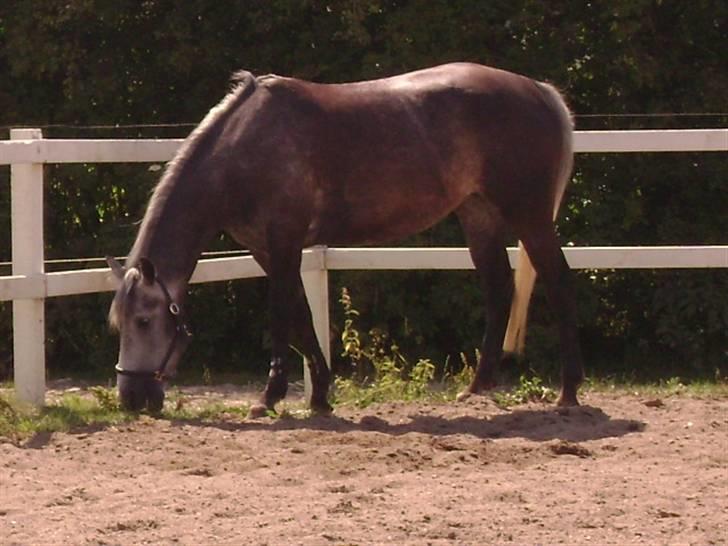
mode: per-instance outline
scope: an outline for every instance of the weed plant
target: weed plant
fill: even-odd
[[[348,378],[336,377],[335,382],[335,403],[341,405],[353,405],[359,407],[366,407],[374,403],[398,400],[407,401],[426,399],[447,399],[453,396],[457,386],[462,386],[471,374],[466,361],[461,372],[452,375],[446,374],[440,385],[434,385],[436,366],[430,359],[420,359],[412,366],[399,349],[398,345],[379,329],[373,329],[364,335],[357,329],[356,320],[359,314],[354,306],[347,288],[342,288],[340,300],[344,314],[344,324],[341,336],[343,350],[341,355],[349,360],[351,374]]]

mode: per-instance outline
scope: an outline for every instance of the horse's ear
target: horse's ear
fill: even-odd
[[[115,278],[119,280],[123,280],[126,270],[114,257],[110,256],[105,257],[107,263],[111,269],[112,272]]]
[[[148,258],[142,257],[139,262],[139,268],[142,274],[144,281],[150,284],[154,283],[156,279],[156,272],[155,268],[153,264]]]

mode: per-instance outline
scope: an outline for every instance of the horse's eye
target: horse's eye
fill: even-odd
[[[151,320],[147,317],[139,317],[135,319],[136,326],[140,329],[146,329],[149,325]]]

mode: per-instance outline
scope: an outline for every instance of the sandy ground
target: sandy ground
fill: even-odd
[[[0,442],[0,542],[4,545],[127,545],[146,544],[223,545],[530,544],[728,544],[728,400],[703,400],[672,396],[657,401],[643,395],[583,394],[583,407],[567,410],[535,404],[504,410],[482,396],[458,404],[392,403],[363,409],[338,408],[333,417],[290,418],[249,421],[234,417],[211,422],[189,423],[144,417],[130,425],[37,436],[21,447]],[[236,404],[246,395],[229,388],[219,395]]]

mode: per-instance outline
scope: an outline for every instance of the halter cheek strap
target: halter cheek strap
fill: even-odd
[[[121,367],[120,363],[116,364],[115,369],[118,374],[133,377],[139,377],[152,378],[158,381],[162,381],[168,377],[165,374],[165,369],[180,340],[192,337],[192,334],[187,323],[183,318],[181,307],[172,298],[169,291],[164,283],[158,277],[156,280],[163,292],[166,299],[167,309],[175,324],[175,332],[170,344],[160,365],[156,371],[148,371],[126,370]]]

